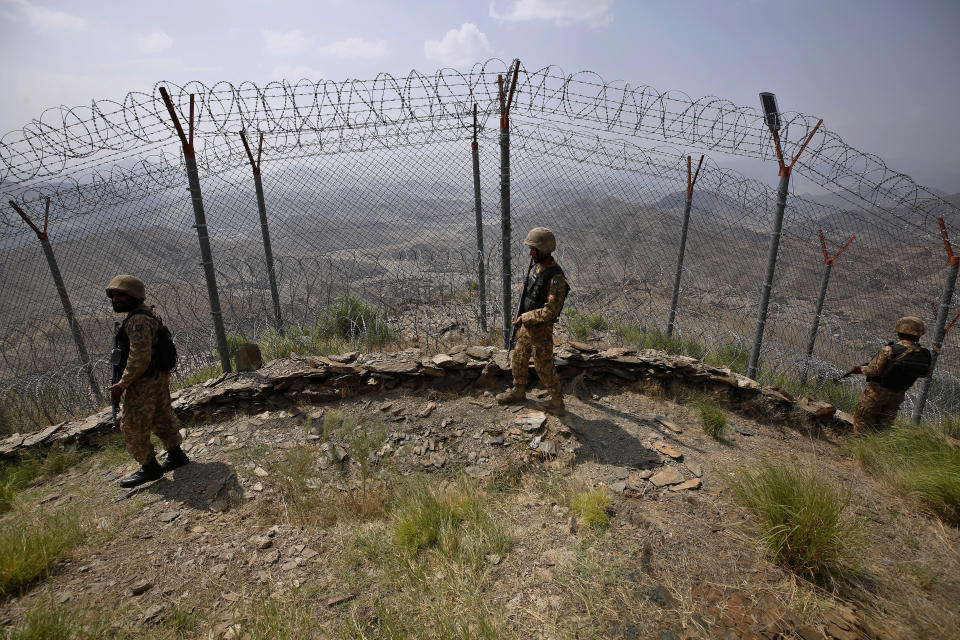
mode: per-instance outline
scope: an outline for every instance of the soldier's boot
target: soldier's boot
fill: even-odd
[[[166,473],[185,465],[189,463],[190,461],[179,445],[167,452],[167,456],[161,466],[162,471]]]
[[[516,384],[503,393],[497,394],[496,399],[497,403],[502,405],[523,403],[526,400],[525,385],[516,385]]]
[[[124,488],[131,488],[162,478],[164,472],[155,457],[151,457],[149,461],[142,465],[140,469],[121,479],[119,485]]]
[[[539,403],[539,408],[555,415],[563,415],[566,413],[562,390],[558,389],[550,389],[550,399]]]

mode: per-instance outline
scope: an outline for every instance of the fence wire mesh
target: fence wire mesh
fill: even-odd
[[[186,124],[190,93],[197,94],[195,143],[222,310],[230,340],[258,340],[267,352],[310,349],[334,333],[348,345],[408,344],[431,349],[448,342],[500,341],[481,329],[471,148],[474,102],[477,106],[488,327],[499,327],[501,265],[497,75],[508,71],[504,62],[492,59],[464,74],[450,70],[361,81],[167,86]],[[565,74],[555,66],[533,71],[521,70],[511,120],[511,253],[521,257],[523,233],[533,226],[548,226],[559,235],[558,257],[574,287],[560,329],[573,337],[593,336],[612,343],[668,346],[742,370],[749,354],[776,195],[774,185],[744,178],[708,156],[696,182],[673,338],[664,342],[686,194],[687,151],[766,158],[775,167],[772,140],[759,111],[721,100],[605,82],[594,73]],[[116,273],[133,273],[147,282],[149,299],[174,333],[182,359],[179,382],[218,364],[180,143],[157,92],[51,112],[0,140],[0,191],[36,219],[50,197],[50,239],[99,381],[107,385],[109,348],[116,318],[104,297],[104,284]],[[931,327],[947,267],[936,218],[956,227],[958,209],[821,126],[793,171],[833,194],[840,206],[790,194],[760,363],[764,381],[781,384],[801,372],[824,264],[817,230],[836,248],[856,233],[857,239],[833,267],[810,372],[812,391],[837,391],[829,380],[888,341],[898,315],[922,315]],[[52,423],[96,404],[36,237],[11,208],[0,213],[0,324],[0,433]],[[251,169],[238,132],[263,133],[262,178],[286,337],[276,331]],[[943,347],[925,415],[934,421],[958,412],[957,350],[949,340]],[[817,120],[784,113],[784,155],[793,157]],[[331,326],[332,311],[347,305],[346,326]],[[519,283],[526,258],[513,261],[513,287]],[[860,391],[857,382],[839,388],[850,399]]]

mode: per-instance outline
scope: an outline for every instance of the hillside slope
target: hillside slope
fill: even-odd
[[[324,403],[234,414],[183,425],[191,464],[144,488],[124,493],[115,481],[134,466],[114,443],[68,471],[26,489],[0,523],[4,528],[28,526],[56,513],[74,513],[81,533],[78,544],[47,576],[4,602],[0,621],[13,632],[40,618],[62,620],[80,637],[229,638],[476,638],[956,638],[960,534],[863,472],[845,453],[846,436],[790,418],[729,412],[730,434],[720,442],[705,435],[694,401],[711,397],[676,384],[628,382],[609,374],[568,379],[568,416],[540,414],[531,398],[525,407],[497,407],[490,394],[505,378],[463,391],[404,385]],[[754,519],[731,497],[730,478],[764,460],[815,471],[825,483],[849,493],[848,514],[865,525],[855,570],[830,589],[796,576],[773,562],[753,533]],[[609,498],[609,527],[595,526],[603,518],[583,507],[584,496],[598,489]]]

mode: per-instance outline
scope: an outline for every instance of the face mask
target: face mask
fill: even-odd
[[[140,302],[136,300],[130,300],[125,303],[121,303],[116,301],[112,301],[112,307],[115,312],[121,313],[131,311],[139,306],[140,306]]]

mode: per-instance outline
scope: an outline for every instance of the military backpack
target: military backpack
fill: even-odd
[[[889,343],[893,353],[893,357],[884,371],[881,375],[868,377],[867,382],[876,382],[889,389],[905,391],[911,387],[918,378],[924,377],[929,374],[932,358],[929,350],[918,346],[912,349],[899,343]]]
[[[113,383],[118,382],[122,376],[129,356],[130,348],[129,338],[125,330],[126,323],[135,315],[141,314],[146,315],[157,320],[158,326],[155,338],[151,349],[151,363],[141,377],[155,376],[159,373],[171,373],[176,367],[178,353],[170,331],[157,316],[150,311],[143,309],[132,312],[118,327],[114,342],[114,348],[110,358],[113,366]]]

